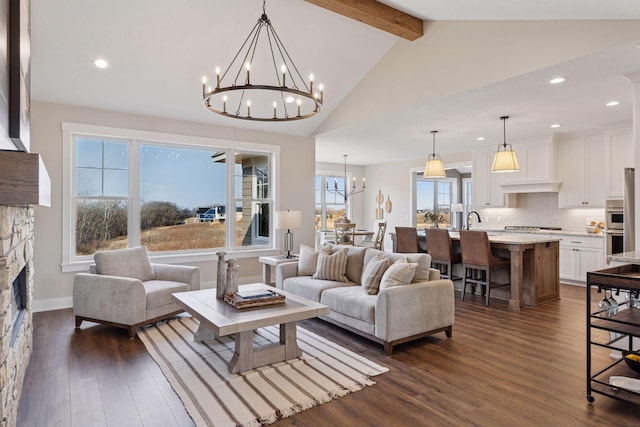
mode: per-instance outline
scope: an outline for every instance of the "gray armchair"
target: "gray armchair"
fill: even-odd
[[[177,292],[191,291],[200,289],[200,272],[198,267],[150,263],[146,248],[140,247],[98,252],[94,256],[95,264],[90,265],[90,273],[79,273],[74,277],[73,306],[76,328],[79,328],[83,320],[100,323],[127,329],[130,337],[134,338],[137,327],[172,317],[183,311],[179,306],[172,302],[171,294]]]

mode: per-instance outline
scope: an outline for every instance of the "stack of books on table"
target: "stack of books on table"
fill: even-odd
[[[266,289],[251,289],[249,290],[240,290],[235,293],[240,298],[247,300],[248,299],[255,299],[271,297],[278,294],[270,290]]]
[[[267,305],[282,303],[285,301],[285,295],[279,293],[269,289],[253,289],[249,288],[247,289],[242,289],[236,292],[233,296],[229,295],[225,295],[225,301],[237,309]]]

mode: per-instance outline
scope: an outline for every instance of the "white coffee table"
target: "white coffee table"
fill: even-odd
[[[202,341],[226,335],[234,335],[235,345],[235,352],[229,363],[229,369],[233,374],[277,362],[299,357],[302,353],[297,344],[296,321],[329,314],[329,307],[284,291],[277,290],[286,296],[284,303],[238,310],[222,300],[216,299],[216,289],[203,290],[175,293],[171,295],[173,300],[201,323],[194,336],[195,341]],[[278,343],[260,346],[253,346],[254,329],[280,324],[280,339]],[[263,284],[240,285],[240,289],[261,288],[273,290],[273,287]]]

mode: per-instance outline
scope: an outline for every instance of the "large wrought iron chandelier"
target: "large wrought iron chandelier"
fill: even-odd
[[[215,86],[208,86],[206,77],[203,77],[203,103],[207,109],[217,114],[232,118],[247,120],[275,122],[298,120],[311,117],[320,112],[323,102],[323,84],[318,85],[318,90],[314,92],[314,78],[311,74],[306,82],[273,27],[266,13],[266,0],[264,0],[262,14],[227,68],[222,74],[220,68],[216,67],[216,79]],[[252,81],[252,74],[267,81],[257,84]],[[271,79],[267,76],[272,73]],[[259,46],[261,39],[263,44]]]

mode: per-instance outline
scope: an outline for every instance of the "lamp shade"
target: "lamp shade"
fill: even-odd
[[[275,225],[276,229],[296,229],[301,228],[302,223],[301,220],[301,211],[292,211],[288,210],[286,211],[277,211],[275,218]]]
[[[451,205],[451,212],[463,212],[463,207],[462,203],[456,203]]]
[[[500,146],[497,151],[495,155],[492,167],[492,172],[497,173],[516,172],[520,170],[516,155],[511,146],[511,144],[505,144],[505,146]]]
[[[430,155],[428,160],[427,160],[423,174],[424,177],[445,177],[446,175],[442,160],[436,155]]]

